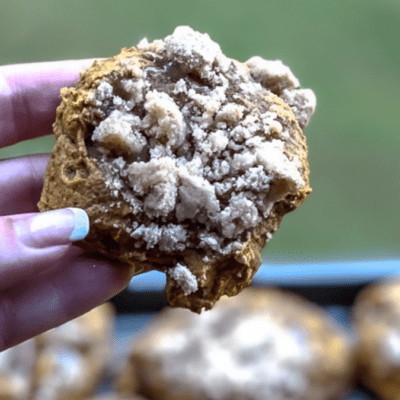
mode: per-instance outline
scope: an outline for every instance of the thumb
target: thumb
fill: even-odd
[[[26,218],[19,219],[13,223],[13,226],[17,240],[23,245],[36,249],[68,244],[74,241],[82,239],[89,233],[89,220],[85,211],[78,208],[66,208],[32,215]]]
[[[67,208],[63,209],[45,212],[0,217],[0,276],[1,286],[13,283],[19,279],[39,270],[46,269],[56,262],[61,260],[69,249],[72,242],[83,238],[89,233],[89,220],[85,211],[77,208]]]

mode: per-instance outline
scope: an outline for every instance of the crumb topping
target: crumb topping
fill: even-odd
[[[93,133],[86,140],[87,147],[96,157],[98,166],[106,178],[106,184],[117,201],[125,201],[131,209],[124,228],[133,239],[137,249],[157,249],[170,254],[190,249],[204,252],[204,256],[227,254],[241,249],[251,233],[270,213],[275,203],[301,190],[306,184],[303,178],[304,169],[298,156],[289,156],[288,148],[292,145],[284,117],[276,112],[276,95],[281,96],[291,108],[304,128],[315,108],[315,96],[310,89],[297,90],[299,83],[291,71],[280,61],[269,61],[254,57],[242,64],[225,56],[218,45],[210,37],[183,26],[176,28],[173,34],[150,43],[144,38],[136,47],[148,63],[141,65],[129,58],[119,61],[119,69],[98,79],[87,93],[86,103],[92,117]],[[186,294],[194,291],[197,287],[183,264],[178,264],[168,272],[181,286]]]
[[[282,92],[281,97],[291,108],[301,128],[303,128],[307,126],[313,113],[314,113],[316,106],[316,97],[314,93],[311,89],[304,89],[292,90],[284,89]]]
[[[176,281],[183,291],[185,296],[189,295],[189,294],[198,291],[198,284],[196,278],[189,269],[185,266],[178,263],[175,267],[169,269],[168,274]]]
[[[254,80],[266,86],[273,92],[279,95],[285,88],[296,88],[300,86],[298,79],[294,75],[288,66],[284,65],[281,60],[266,60],[258,56],[256,56],[249,59],[246,63]]]

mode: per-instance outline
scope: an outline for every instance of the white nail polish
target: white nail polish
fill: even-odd
[[[73,241],[81,240],[86,237],[89,232],[89,219],[87,214],[84,210],[77,208],[68,208],[68,210],[70,210],[74,213],[75,219],[75,224],[70,236],[70,240]]]
[[[37,248],[49,247],[57,245],[63,245],[74,241],[83,239],[89,233],[89,220],[85,211],[77,208],[64,208],[66,209],[55,210],[37,214],[32,219],[17,221],[14,225],[16,233],[21,243],[27,246]]]

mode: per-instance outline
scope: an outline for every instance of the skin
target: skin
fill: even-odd
[[[66,237],[52,239],[50,231],[46,246],[40,248],[27,246],[16,233],[18,224],[22,226],[39,212],[36,205],[39,200],[49,155],[41,154],[8,159],[0,161],[0,351],[10,347],[87,312],[125,289],[133,275],[127,267],[114,265],[101,259],[89,258]],[[56,109],[59,104],[59,92],[62,87],[75,85],[79,77],[79,72],[92,64],[93,60],[89,59],[1,66],[0,71],[0,148],[52,133],[52,124],[55,119]]]

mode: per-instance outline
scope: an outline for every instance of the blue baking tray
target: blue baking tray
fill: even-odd
[[[400,276],[400,260],[385,260],[383,261],[348,261],[328,263],[291,264],[283,265],[263,264],[253,279],[252,286],[278,286],[299,293],[309,300],[322,306],[346,329],[351,329],[350,318],[351,305],[360,290],[366,285],[375,281]],[[130,345],[136,334],[146,327],[148,323],[160,309],[168,304],[164,293],[165,277],[163,273],[153,271],[133,278],[128,288],[112,300],[117,310],[117,315],[115,329],[114,354],[113,361],[115,368],[123,363]],[[347,396],[342,400],[379,400],[374,394],[359,385]],[[111,379],[105,380],[99,392],[107,392],[111,386]]]

